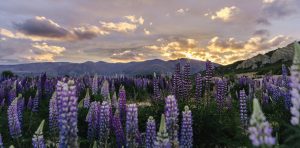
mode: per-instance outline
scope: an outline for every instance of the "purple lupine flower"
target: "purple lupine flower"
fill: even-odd
[[[89,108],[90,104],[90,100],[89,89],[86,89],[86,93],[83,103],[83,107],[85,108]]]
[[[291,92],[290,90],[291,96],[292,106],[290,109],[292,115],[291,122],[292,125],[299,125],[299,121],[300,115],[299,111],[300,107],[300,86],[299,88],[300,80],[300,46],[299,44],[295,42],[294,44],[295,48],[294,58],[293,60],[293,64],[291,68],[291,84],[290,82]]]
[[[270,147],[274,145],[276,141],[274,137],[272,137],[272,129],[269,123],[263,113],[260,107],[258,100],[255,98],[253,101],[253,112],[251,116],[250,125],[249,129],[248,129],[250,134],[249,137],[252,142],[253,145],[256,146],[268,146]]]
[[[109,86],[109,82],[106,80],[104,80],[104,81],[101,88],[101,94],[103,97],[105,102],[106,101],[109,103],[111,103],[110,97]]]
[[[211,79],[213,75],[213,68],[212,64],[208,59],[206,62],[206,68],[205,83],[205,91],[206,95],[209,95],[210,91],[210,87]]]
[[[18,102],[18,98],[15,98],[8,108],[8,112],[7,110],[8,116],[8,121],[10,134],[13,139],[16,139],[22,136],[21,129],[21,124],[19,120],[18,113],[18,105],[17,107]]]
[[[5,106],[5,99],[4,97],[0,103],[0,108]]]
[[[49,129],[52,134],[56,135],[58,132],[58,118],[59,114],[58,111],[58,107],[56,95],[56,92],[54,92],[51,99],[50,98],[49,107]]]
[[[98,93],[98,76],[95,74],[94,78],[93,76],[92,87],[92,91],[93,95],[94,95]]]
[[[76,88],[73,80],[69,80],[68,83],[63,82],[59,81],[57,84],[57,94],[59,113],[59,118],[60,140],[59,147],[68,147],[68,146],[77,148],[78,146],[77,140],[78,138],[77,131],[78,133],[77,124],[77,109],[78,111],[76,92]]]
[[[30,96],[27,103],[27,109],[30,110],[32,109],[33,104],[32,97]]]
[[[171,144],[176,147],[179,144],[178,139],[178,114],[179,116],[178,110],[177,101],[173,95],[169,95],[165,100],[165,112],[166,120],[167,130],[169,134]]]
[[[9,90],[8,95],[8,104],[9,106],[12,102],[17,96],[16,95],[16,90],[14,86],[13,88]]]
[[[248,125],[248,119],[247,106],[247,102],[246,97],[245,90],[240,90],[239,100],[240,114],[241,125],[242,125],[245,130]]]
[[[191,74],[190,70],[191,68],[190,63],[188,60],[184,66],[183,75],[183,95],[184,99],[189,99],[189,94],[192,86],[191,81]]]
[[[121,85],[119,91],[119,107],[118,105],[120,113],[120,118],[123,120],[125,118],[126,112],[126,93],[125,89],[123,85]]]
[[[185,109],[182,113],[182,121],[181,128],[180,143],[180,147],[188,148],[192,148],[193,146],[193,137],[192,120],[192,115],[191,111],[190,111],[188,106],[184,106],[186,107],[183,109]]]
[[[110,127],[111,111],[111,107],[109,103],[105,101],[103,101],[101,107],[100,106],[99,128],[99,132],[100,146],[105,147],[107,147],[108,137],[109,139]]]
[[[20,123],[20,124],[22,128],[23,114],[25,102],[24,99],[21,94],[19,94],[17,104],[17,108],[18,116]]]
[[[156,101],[160,100],[161,94],[160,96],[160,91],[159,87],[158,78],[156,77],[156,73],[154,73],[153,80],[153,92],[154,96],[153,97],[154,101]]]
[[[156,124],[154,119],[151,115],[148,119],[147,123],[146,132],[146,148],[153,148],[154,146],[154,144],[156,136]]]
[[[113,117],[113,121],[112,124],[116,138],[116,140],[118,148],[121,148],[125,146],[125,138],[124,133],[121,122],[120,117],[118,111],[118,109]]]
[[[222,109],[225,103],[225,88],[223,80],[219,80],[217,83],[217,93],[216,100],[218,107],[219,111]]]
[[[40,125],[39,127],[33,136],[32,140],[32,144],[33,148],[46,148],[46,146],[43,134],[43,128],[45,120],[43,120]]]
[[[98,139],[99,133],[99,123],[100,119],[99,121],[100,109],[100,103],[95,101],[91,103],[88,113],[86,117],[86,122],[88,122],[88,129],[87,138],[89,141],[93,141],[97,139]]]
[[[176,66],[175,74],[173,76],[173,85],[172,88],[173,86],[172,94],[177,98],[175,99],[179,99],[183,97],[183,84],[182,79],[181,68],[180,63],[177,63]]]
[[[33,112],[37,112],[39,107],[39,92],[37,89],[35,97],[33,99],[33,103],[32,110]]]
[[[288,73],[286,66],[283,64],[282,65],[282,86],[284,87],[288,87],[289,86]]]
[[[166,124],[166,122],[164,114],[162,114],[160,123],[159,132],[157,134],[156,140],[154,144],[154,148],[171,148],[171,144],[169,140]]]
[[[200,73],[199,72],[196,76],[196,84],[195,97],[197,101],[200,101],[201,97],[203,92],[202,93],[203,83],[203,78],[202,78]]]
[[[129,104],[127,107],[126,124],[126,143],[127,147],[134,147],[139,144],[137,142],[138,126],[138,109],[136,104]]]
[[[4,148],[3,142],[1,134],[0,135],[0,148]]]

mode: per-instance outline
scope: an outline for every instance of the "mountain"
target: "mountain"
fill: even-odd
[[[252,72],[256,72],[259,74],[264,74],[270,72],[274,74],[282,73],[281,72],[281,68],[282,64],[288,65],[289,67],[292,63],[294,52],[294,43],[291,43],[284,47],[273,50],[265,54],[259,54],[251,58],[244,60],[235,62],[235,63],[223,66],[217,67],[217,71],[222,74],[232,72],[237,73]]]
[[[191,65],[191,72],[194,73],[201,71],[205,69],[205,62],[203,61],[193,60],[183,58],[181,59],[165,61],[157,59],[144,61],[140,62],[118,63],[109,63],[101,61],[97,62],[74,63],[64,62],[51,62],[35,63],[12,65],[0,65],[0,72],[8,70],[21,75],[36,75],[45,72],[49,75],[81,75],[87,73],[92,74],[96,73],[102,75],[125,74],[125,75],[152,74],[153,72],[166,74],[174,72],[176,63],[181,63],[182,66],[189,60]],[[217,67],[220,64],[213,64]]]

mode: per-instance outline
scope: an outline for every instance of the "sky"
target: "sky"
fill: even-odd
[[[225,65],[282,47],[300,38],[300,31],[299,27],[300,21],[300,0],[253,0],[249,1],[237,0],[87,0],[1,0],[0,9],[0,64],[14,64],[38,62],[72,62],[79,63],[87,61],[123,62],[142,61],[153,59],[172,60],[180,58],[187,58],[199,60],[208,60]]]

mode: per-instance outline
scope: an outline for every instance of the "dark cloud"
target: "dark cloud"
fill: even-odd
[[[270,34],[270,32],[268,30],[264,29],[259,29],[261,30],[257,30],[252,34],[255,36],[269,36]]]
[[[256,20],[257,24],[260,24],[268,26],[271,25],[271,24],[268,19],[264,18],[260,18]]]
[[[263,10],[263,12],[266,17],[279,18],[285,17],[295,13],[296,12],[296,8],[292,0],[276,0],[270,3],[266,4]]]
[[[34,17],[36,18],[26,20],[25,22],[21,23],[15,23],[14,25],[17,30],[25,34],[26,35],[43,37],[52,38],[64,38],[69,35],[69,31],[61,27],[57,24],[50,20],[43,17]]]

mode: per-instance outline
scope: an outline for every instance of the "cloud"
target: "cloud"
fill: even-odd
[[[143,17],[140,16],[138,19],[137,17],[133,15],[128,15],[130,16],[125,16],[123,17],[129,20],[133,23],[140,23],[138,24],[143,25],[144,24],[144,20]]]
[[[67,49],[63,48],[65,47],[55,46],[50,46],[46,43],[45,42],[41,43],[33,43],[32,46],[33,47],[42,51],[49,53],[56,54],[60,54]]]
[[[181,14],[182,14],[182,15],[187,13],[188,11],[189,13],[189,9],[187,8],[183,9],[182,7],[180,10],[179,8],[176,12],[176,13]]]
[[[271,24],[267,18],[258,18],[256,21],[257,24],[266,25],[267,26],[271,25]]]
[[[291,0],[264,0],[263,12],[265,17],[278,18],[280,18],[292,15],[293,14],[296,12],[297,7],[294,6],[296,5],[292,3],[295,1]]]
[[[115,62],[122,62],[137,61],[141,61],[145,60],[145,55],[142,53],[136,52],[132,50],[126,50],[124,51],[123,51],[119,53],[115,53],[109,58],[111,59]]]
[[[252,34],[255,36],[269,36],[270,34],[269,30],[263,29],[259,29],[261,30],[257,30]]]
[[[33,45],[31,46],[35,48],[30,50],[33,55],[25,56],[25,59],[33,61],[37,61],[39,62],[44,61],[48,61],[52,62],[55,61],[55,57],[61,55],[66,49],[64,47],[49,45],[47,43],[43,42],[44,43],[35,43],[31,44]]]
[[[145,28],[144,27],[144,32],[146,35],[150,35],[151,32]]]
[[[126,32],[135,31],[137,27],[137,25],[135,24],[130,23],[126,22],[120,22],[116,23],[112,22],[100,22],[103,28],[107,30],[115,31],[120,32]]]
[[[14,23],[15,28],[18,32],[14,33],[6,29],[1,29],[0,35],[1,34],[7,37],[11,38],[22,39],[29,39],[33,41],[45,41],[49,40],[60,41],[72,41],[88,39],[94,38],[101,35],[107,35],[110,33],[96,26],[90,25],[81,26],[76,28],[70,29],[69,30],[65,28],[60,26],[60,25],[53,21],[44,17],[38,16],[34,17],[36,18],[28,19],[21,23]]]
[[[233,19],[234,15],[236,15],[239,11],[239,9],[237,7],[233,6],[229,7],[225,7],[215,12],[215,14],[211,15],[211,19],[213,20],[217,20],[218,19],[226,22],[227,21],[231,21],[229,20]]]

